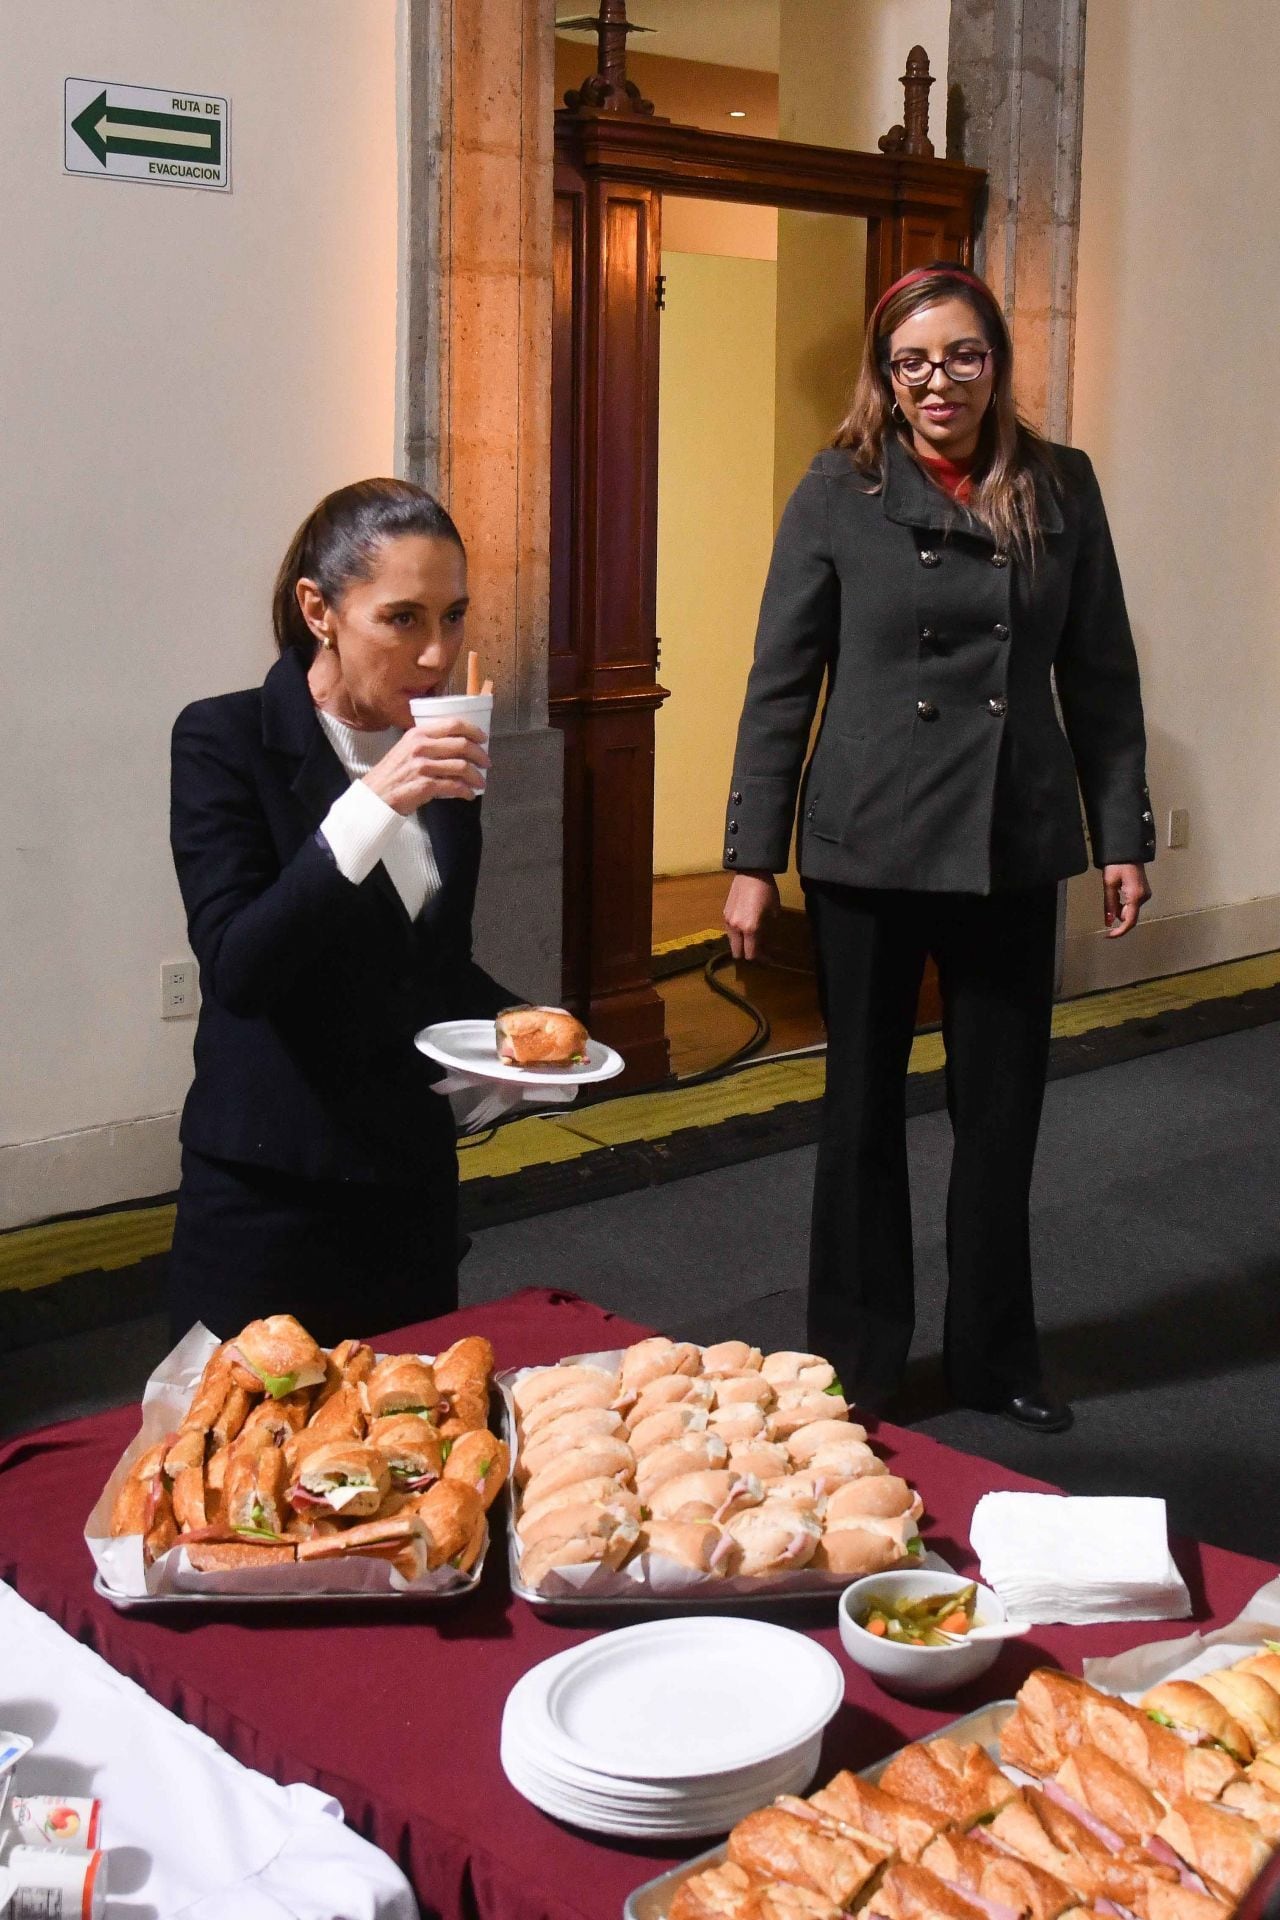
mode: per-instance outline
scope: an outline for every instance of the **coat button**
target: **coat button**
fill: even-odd
[[[993,628],[994,637],[1000,641],[1006,641],[1009,637],[1010,629],[1006,624],[998,623]]]
[[[730,836],[736,835],[739,829],[737,820],[729,820],[727,830]]]
[[[988,698],[987,705],[992,716],[1001,717],[1007,713],[1008,703],[1005,697],[996,695]]]
[[[933,629],[926,627],[920,630],[920,639],[924,642],[931,642],[935,639],[935,634]]]
[[[1004,568],[1008,566],[1009,562],[1009,557],[1007,553],[1003,551],[997,550],[991,554],[991,564],[998,568]]]
[[[741,791],[734,791],[732,795],[732,803],[735,805],[742,805],[743,796]]]
[[[939,716],[939,710],[933,702],[921,699],[917,704],[917,713],[920,720],[927,723],[936,721]]]
[[[736,850],[729,846],[724,855],[725,864],[731,865],[736,863]]]
[[[920,563],[927,568],[935,568],[941,563],[941,556],[936,550],[926,549],[920,552]]]

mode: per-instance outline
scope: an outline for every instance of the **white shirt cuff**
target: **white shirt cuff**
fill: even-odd
[[[333,855],[340,872],[353,884],[360,884],[378,862],[404,823],[403,817],[361,780],[355,780],[333,804],[321,824],[320,830]]]

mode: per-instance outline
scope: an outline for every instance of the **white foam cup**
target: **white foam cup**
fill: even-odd
[[[413,697],[409,703],[415,725],[444,720],[462,720],[481,731],[485,748],[489,746],[493,708],[493,694],[462,695]]]

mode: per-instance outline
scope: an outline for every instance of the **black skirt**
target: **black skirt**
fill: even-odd
[[[168,1272],[171,1329],[176,1342],[198,1320],[221,1338],[230,1338],[251,1319],[288,1311],[324,1346],[348,1337],[368,1337],[457,1308],[459,1243],[457,1169],[453,1158],[416,1187],[314,1181],[267,1168],[216,1160],[184,1148],[176,1221]]]

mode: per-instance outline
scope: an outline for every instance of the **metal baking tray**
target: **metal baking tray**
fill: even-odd
[[[157,1609],[167,1610],[192,1606],[203,1610],[213,1607],[266,1607],[278,1609],[296,1606],[315,1606],[416,1605],[441,1606],[467,1598],[478,1585],[485,1554],[465,1584],[445,1591],[411,1590],[237,1592],[225,1590],[202,1592],[188,1590],[150,1594],[129,1594],[107,1585],[100,1572],[95,1572],[92,1590],[120,1613]]]
[[[623,1920],[667,1920],[670,1903],[677,1889],[694,1874],[724,1861],[728,1845],[721,1844],[640,1886],[628,1898],[623,1909]],[[1017,1705],[1013,1699],[1003,1699],[976,1710],[937,1730],[926,1738],[947,1737],[977,1742],[987,1749],[993,1759],[999,1759],[999,1733]],[[874,1784],[897,1753],[905,1750],[901,1748],[860,1771],[860,1777]]]
[[[725,1613],[762,1608],[803,1608],[837,1602],[850,1581],[847,1575],[811,1572],[806,1583],[803,1571],[784,1577],[800,1584],[782,1586],[776,1576],[762,1575],[752,1590],[725,1591],[725,1582],[711,1576],[681,1589],[663,1592],[637,1582],[631,1591],[611,1593],[569,1592],[549,1596],[527,1587],[521,1580],[517,1539],[515,1470],[518,1447],[517,1422],[510,1388],[515,1375],[537,1369],[517,1368],[495,1374],[494,1384],[501,1397],[502,1437],[509,1447],[510,1463],[504,1493],[509,1577],[512,1594],[543,1616],[646,1615],[664,1611],[695,1611],[707,1609]],[[947,1561],[928,1550],[914,1565],[925,1570],[953,1572]],[[602,1355],[571,1355],[558,1364],[598,1361]]]

